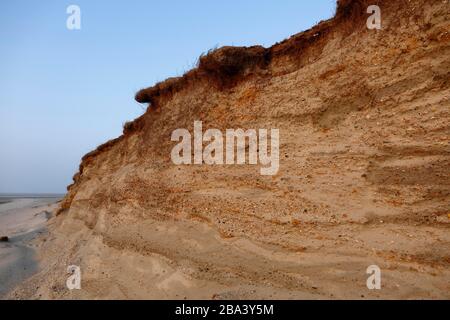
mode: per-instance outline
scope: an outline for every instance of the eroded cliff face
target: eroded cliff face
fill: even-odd
[[[450,169],[450,5],[443,1],[341,1],[335,18],[269,48],[222,48],[200,59],[199,67],[180,78],[172,79],[137,94],[137,101],[150,104],[146,114],[125,126],[123,136],[102,146],[85,157],[52,228],[55,240],[45,246],[44,270],[31,281],[47,283],[29,295],[53,297],[148,298],[311,298],[319,297],[449,298],[450,286]],[[257,165],[173,165],[170,156],[175,143],[171,141],[171,133],[179,127],[193,131],[194,121],[202,121],[204,130],[215,128],[224,131],[230,128],[280,130],[280,167],[276,176],[262,176]],[[64,290],[65,264],[79,264],[83,270],[83,290],[69,294]],[[383,270],[383,291],[369,292],[366,287],[366,268],[375,263]],[[382,30],[367,30],[367,5],[378,3],[382,13]],[[46,263],[50,256],[57,262]]]

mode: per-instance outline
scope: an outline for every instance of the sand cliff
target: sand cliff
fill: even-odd
[[[85,156],[57,216],[50,226],[52,233],[41,253],[42,271],[13,293],[10,297],[55,298],[218,298],[450,298],[450,144],[450,5],[441,0],[377,1],[340,1],[335,17],[272,47],[222,48],[200,57],[198,67],[179,78],[173,78],[137,93],[136,100],[150,105],[144,115],[125,126],[123,135]],[[250,165],[218,166],[199,165],[175,166],[169,157],[174,144],[170,138],[175,128],[191,129],[196,120],[203,122],[204,128],[278,128],[280,132],[280,168],[276,176],[260,176],[259,167]],[[65,287],[66,267],[73,264],[79,265],[83,273],[82,290],[69,292]],[[368,291],[366,287],[366,267],[377,264],[383,271],[383,291]],[[366,29],[367,6],[377,3],[382,11],[382,30]]]

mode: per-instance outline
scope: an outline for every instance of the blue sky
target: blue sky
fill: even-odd
[[[278,1],[256,0],[226,1],[204,0],[153,0],[109,0],[44,0],[40,1],[8,0],[0,2],[0,193],[63,193],[78,167],[82,156],[100,144],[121,134],[123,123],[142,114],[143,108],[133,100],[135,92],[171,76],[181,75],[195,64],[197,57],[211,48],[224,45],[246,46],[259,44],[269,46],[332,16],[335,9],[335,0],[290,0]],[[81,30],[67,30],[66,25],[67,15],[66,8],[73,3],[81,8]]]

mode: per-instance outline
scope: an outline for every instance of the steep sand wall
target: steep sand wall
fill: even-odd
[[[370,264],[377,264],[385,270],[385,291],[369,293],[373,298],[449,298],[450,238],[449,234],[450,160],[450,76],[450,6],[442,1],[375,1],[382,9],[383,30],[367,30],[366,25],[368,1],[347,1],[340,2],[336,17],[270,48],[221,48],[200,58],[198,67],[180,78],[171,79],[136,94],[136,100],[150,104],[147,113],[124,127],[124,135],[86,155],[63,203],[54,228],[55,242],[47,247],[47,259],[58,257],[58,263],[47,266],[33,281],[46,283],[51,290],[32,291],[33,296],[67,297],[68,293],[60,285],[66,263],[79,263],[85,271],[85,287],[75,297],[263,298],[366,297],[365,270]],[[187,128],[192,132],[195,120],[203,121],[204,129],[251,128],[278,128],[280,132],[280,170],[276,176],[260,176],[259,166],[242,165],[226,166],[175,166],[169,157],[175,144],[170,138],[174,129]]]

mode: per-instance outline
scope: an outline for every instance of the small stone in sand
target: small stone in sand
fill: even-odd
[[[6,236],[1,236],[0,238],[0,242],[8,242],[9,240],[10,239]]]

